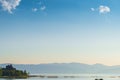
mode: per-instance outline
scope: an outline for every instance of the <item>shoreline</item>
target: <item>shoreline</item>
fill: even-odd
[[[27,79],[29,77],[23,76],[0,76],[0,78],[13,79]]]

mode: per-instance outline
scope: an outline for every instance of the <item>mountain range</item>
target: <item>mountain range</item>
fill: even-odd
[[[93,74],[100,73],[116,73],[116,74],[120,73],[120,68],[119,64],[118,66],[109,66],[101,64],[94,64],[92,65],[80,63],[53,63],[49,64],[13,64],[13,66],[17,69],[21,70],[25,70],[31,74],[74,74],[89,73]],[[4,67],[8,64],[0,64],[0,67]]]

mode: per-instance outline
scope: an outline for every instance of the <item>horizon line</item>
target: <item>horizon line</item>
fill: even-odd
[[[53,62],[49,63],[0,63],[1,64],[7,64],[20,65],[34,65],[47,64],[79,64],[92,65],[98,65],[111,66],[120,66],[120,65],[108,65],[100,63],[96,63],[92,64],[86,63],[74,62],[60,62],[62,63],[58,62]]]

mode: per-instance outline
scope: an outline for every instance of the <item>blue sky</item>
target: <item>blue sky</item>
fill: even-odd
[[[120,7],[120,1],[118,0],[0,0],[0,55],[0,63],[13,63],[24,64],[28,63],[28,64],[51,63],[64,63],[75,62],[86,63],[91,64],[100,63],[108,65],[119,65],[120,50],[119,51],[120,45],[120,39],[119,37],[120,33],[119,22],[120,18],[119,16],[120,12],[118,8]]]

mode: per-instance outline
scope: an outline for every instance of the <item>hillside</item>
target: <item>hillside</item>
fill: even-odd
[[[51,63],[53,64],[35,64],[37,65],[31,64],[13,64],[13,66],[17,69],[21,70],[25,70],[31,74],[43,74],[48,73],[49,75],[49,73],[53,74],[57,73],[62,74],[66,74],[64,73],[69,74],[71,73],[72,74],[77,73],[75,74],[80,73],[120,73],[120,66],[105,66],[107,65],[97,64],[91,65],[79,63],[58,63],[60,64],[56,63]],[[7,65],[8,64],[0,64],[1,67],[3,67]]]

